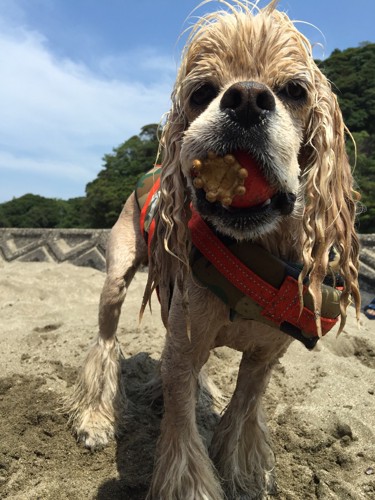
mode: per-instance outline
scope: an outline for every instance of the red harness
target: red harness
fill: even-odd
[[[218,270],[226,279],[236,286],[240,291],[262,307],[261,315],[274,323],[280,328],[283,323],[288,323],[312,336],[317,337],[317,329],[314,314],[309,308],[303,307],[301,312],[298,281],[290,275],[286,277],[279,290],[265,281],[240,261],[233,254],[211,230],[195,210],[189,224],[194,245]],[[325,318],[321,317],[322,336],[329,332],[337,322],[337,318]],[[304,287],[304,294],[308,289]]]
[[[283,279],[279,287],[275,287],[258,275],[239,259],[233,253],[214,233],[195,210],[192,210],[192,216],[189,222],[189,227],[194,247],[200,252],[209,264],[214,266],[220,274],[224,276],[229,285],[234,287],[261,307],[259,319],[263,318],[284,332],[299,340],[309,349],[313,348],[319,338],[315,318],[313,311],[304,306],[301,311],[298,281],[298,273],[290,272],[290,268],[284,263],[269,254],[263,249],[256,250],[266,253],[269,265],[283,266]],[[142,206],[137,195],[138,204],[141,205],[140,224],[141,230],[148,245],[149,251],[156,224],[154,216],[158,203],[160,184],[159,170],[152,178],[153,184],[148,188],[141,178],[142,190],[149,189],[143,197],[147,195],[146,200]],[[323,336],[336,324],[340,312],[335,288],[326,286],[331,290],[329,299],[333,312],[329,317],[321,317],[321,330]],[[205,285],[213,291],[205,282],[204,276],[198,274],[197,278]],[[303,293],[307,293],[307,287],[303,286]]]
[[[156,222],[155,221],[154,213],[152,213],[152,206],[156,206],[158,200],[160,187],[160,177],[159,175],[148,193],[145,203],[141,209],[140,218],[140,225],[141,231],[148,245],[148,250],[150,254],[150,247],[152,239],[154,234]],[[146,220],[149,222],[146,224]]]

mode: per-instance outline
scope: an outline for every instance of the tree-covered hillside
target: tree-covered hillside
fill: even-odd
[[[351,132],[357,132],[365,130],[370,134],[375,134],[375,44],[363,42],[358,48],[351,48],[341,51],[337,49],[332,53],[330,57],[323,61],[318,63],[320,67],[332,84],[333,89],[337,94],[346,124]]]
[[[0,227],[18,227],[25,228],[29,227],[70,228],[111,228],[116,221],[127,198],[133,190],[137,180],[143,173],[152,168],[155,162],[158,148],[157,131],[158,126],[154,124],[143,126],[139,135],[130,138],[103,158],[104,164],[96,179],[86,185],[86,196],[67,200],[51,199],[31,194],[27,194],[0,205]]]
[[[63,228],[70,227],[85,227],[83,221],[84,220],[82,211],[85,205],[85,197],[69,199],[71,200],[52,199],[32,194],[27,194],[0,205],[0,227],[46,228],[52,228],[59,227]]]
[[[103,157],[103,168],[95,179],[86,185],[86,197],[65,200],[48,199],[30,193],[0,205],[0,227],[68,227],[107,228],[112,226],[116,220],[125,201],[133,189],[139,176],[151,168],[155,162],[158,147],[157,132],[157,125],[153,124],[143,127],[139,135],[132,137]],[[333,89],[337,93],[344,119],[356,142],[357,156],[354,174],[365,210],[358,218],[358,230],[362,233],[375,233],[375,51],[375,43],[362,43],[359,47],[347,49],[343,51],[336,50],[325,61],[318,61],[319,66],[332,83]],[[355,162],[355,149],[352,141],[348,135],[347,148],[353,166]]]
[[[347,140],[347,148],[351,161],[351,165],[355,165],[354,176],[362,196],[362,203],[365,210],[358,218],[358,231],[362,233],[375,233],[375,75],[375,44],[363,42],[358,48],[350,48],[343,51],[335,50],[328,59],[319,63],[322,70],[333,84],[333,89],[337,94],[345,122],[355,140],[357,149],[357,156],[355,164],[355,148],[351,140]]]
[[[125,201],[134,189],[136,182],[141,175],[151,169],[155,163],[158,149],[157,125],[152,124],[143,127],[140,134],[132,137],[113,150],[113,154],[104,155],[104,167],[99,173],[96,179],[86,185],[86,205],[87,227],[98,228],[109,228],[116,222]]]

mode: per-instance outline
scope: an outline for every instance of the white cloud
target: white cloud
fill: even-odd
[[[103,77],[103,72],[96,73],[83,64],[69,59],[58,59],[48,48],[47,42],[41,34],[20,28],[11,29],[8,25],[0,34],[0,107],[1,111],[0,130],[0,176],[5,179],[4,173],[38,173],[50,178],[77,177],[85,181],[93,179],[100,168],[102,156],[130,136],[137,133],[143,125],[159,121],[167,109],[174,75],[173,64],[162,54],[146,51],[143,58],[129,54],[114,58],[109,57],[97,64],[106,68],[111,77]],[[155,78],[137,79],[134,70],[136,60],[141,73],[146,69],[156,74]],[[121,63],[120,78],[115,79],[113,67]],[[24,181],[20,174],[20,182]]]
[[[149,47],[136,48],[132,53],[118,54],[111,54],[101,58],[99,61],[96,61],[98,69],[106,76],[110,77],[122,75],[124,77],[132,75],[136,75],[142,78],[142,81],[151,82],[169,82],[174,79],[177,69],[177,64],[174,62],[172,57],[167,57],[167,55],[158,53],[155,48]]]
[[[29,156],[15,155],[5,152],[0,151],[0,167],[5,173],[9,172],[21,174],[25,172],[31,172],[38,175],[44,175],[51,176],[51,172],[56,179],[61,178],[70,179],[75,181],[79,180],[85,182],[92,180],[87,169],[82,166],[79,162],[73,163],[75,162],[66,161],[62,159],[53,161],[47,158],[33,158]],[[92,162],[96,160],[95,154],[87,159]]]

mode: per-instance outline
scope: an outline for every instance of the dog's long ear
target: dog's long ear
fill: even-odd
[[[305,207],[303,221],[305,238],[303,250],[304,264],[304,276],[310,272],[310,289],[314,297],[317,314],[319,316],[321,301],[320,285],[322,280],[328,269],[328,253],[333,245],[339,255],[340,272],[344,279],[345,286],[341,299],[341,321],[340,330],[343,328],[346,316],[345,312],[352,294],[356,305],[357,315],[359,315],[360,301],[358,286],[358,265],[359,245],[354,225],[355,221],[356,204],[360,196],[353,190],[353,178],[345,148],[345,127],[336,97],[332,91],[329,83],[317,67],[315,73],[315,100],[306,130],[306,143],[301,156],[305,198]]]
[[[144,303],[150,298],[153,289],[159,285],[159,297],[161,302],[163,318],[166,318],[170,299],[170,295],[175,278],[184,298],[185,294],[185,279],[189,270],[190,239],[188,225],[190,216],[189,199],[186,187],[186,182],[181,169],[180,158],[180,152],[183,133],[186,128],[185,115],[180,104],[179,91],[177,85],[172,94],[172,104],[171,109],[167,116],[160,142],[162,164],[160,182],[160,195],[155,234],[151,245],[149,282],[146,288]]]
[[[161,190],[159,212],[163,234],[163,242],[164,250],[175,257],[184,264],[188,266],[188,255],[186,246],[188,230],[187,225],[190,216],[189,209],[189,201],[187,194],[186,182],[181,169],[180,157],[181,145],[184,131],[187,126],[184,112],[181,108],[178,96],[178,92],[175,90],[172,95],[172,106],[167,118],[161,139],[162,155],[161,186]]]

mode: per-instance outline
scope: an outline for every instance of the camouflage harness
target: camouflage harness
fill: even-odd
[[[303,266],[285,262],[273,256],[257,244],[249,242],[238,242],[215,233],[194,209],[189,225],[193,246],[190,258],[192,271],[197,280],[230,307],[231,321],[238,317],[250,320],[256,320],[274,327],[300,341],[309,349],[313,348],[319,339],[313,309],[313,300],[305,284],[303,298],[304,306],[301,310],[297,279]],[[149,247],[155,228],[155,215],[158,205],[160,182],[160,167],[155,167],[138,181],[136,189],[136,199],[141,212],[140,220],[141,230]],[[339,303],[340,291],[335,287],[340,281],[340,276],[326,277],[322,286],[321,328],[323,336],[336,324],[340,311]]]

